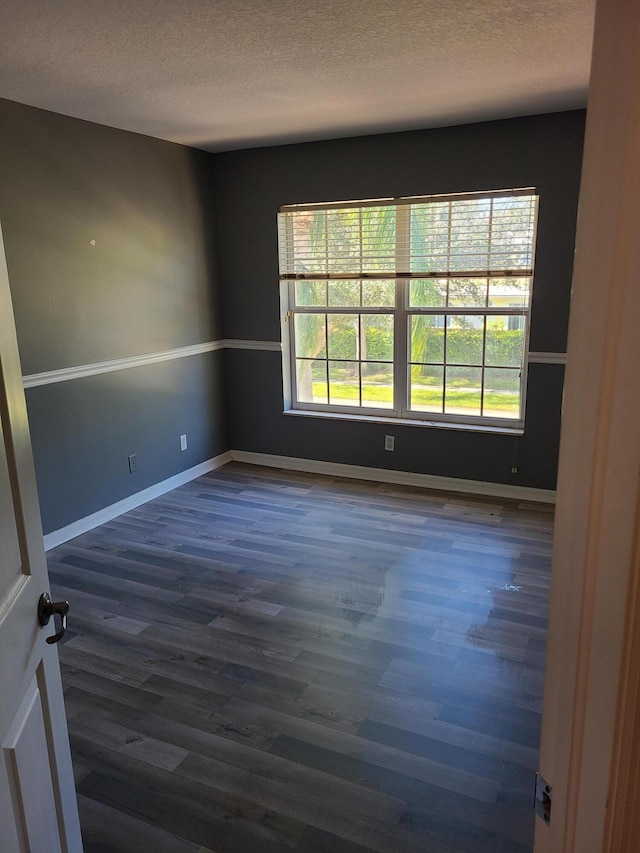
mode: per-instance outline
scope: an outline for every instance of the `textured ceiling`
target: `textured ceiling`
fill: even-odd
[[[595,0],[0,0],[0,96],[84,119],[212,150],[435,126],[575,108],[585,106]]]

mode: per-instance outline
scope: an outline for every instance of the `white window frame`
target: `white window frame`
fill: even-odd
[[[447,306],[419,307],[410,305],[410,282],[412,278],[437,277],[432,274],[398,272],[407,268],[407,260],[397,256],[395,273],[381,275],[359,274],[351,277],[364,281],[377,278],[395,279],[395,305],[386,307],[368,307],[296,306],[295,283],[302,279],[316,280],[346,278],[345,274],[296,276],[283,269],[282,252],[280,282],[284,401],[285,413],[357,420],[398,423],[480,431],[520,434],[524,433],[531,308],[533,285],[533,262],[537,229],[537,194],[534,187],[488,192],[343,202],[282,206],[280,213],[302,210],[330,210],[342,207],[394,205],[397,214],[396,237],[404,229],[408,233],[410,204],[496,197],[535,196],[531,266],[524,270],[517,269],[506,274],[530,279],[527,306]],[[419,315],[444,317],[445,328],[448,316],[493,317],[522,317],[524,326],[523,355],[520,367],[520,418],[501,418],[479,414],[467,415],[457,412],[423,412],[409,408],[408,388],[411,365],[409,347],[411,317]],[[328,314],[360,316],[370,314],[391,314],[394,318],[394,357],[393,362],[394,400],[392,408],[379,408],[298,401],[295,343],[293,321],[295,314]],[[504,270],[466,271],[442,274],[440,278],[505,277]],[[493,365],[485,365],[486,324],[483,324],[483,364],[465,365],[449,363],[449,367],[479,367],[483,370]],[[446,373],[446,354],[443,366]]]

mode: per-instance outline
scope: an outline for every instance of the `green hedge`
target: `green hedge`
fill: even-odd
[[[523,333],[518,330],[497,329],[487,328],[485,363],[490,365],[519,367],[521,363],[523,339]],[[449,362],[473,364],[480,364],[482,360],[483,333],[481,329],[448,329],[447,334],[447,356]],[[422,327],[414,333],[412,344],[412,360],[416,362],[443,362],[444,330],[440,328]]]
[[[333,321],[330,337],[329,354],[330,358],[343,359],[355,359],[357,350],[357,327],[351,318],[344,321]],[[378,326],[368,324],[366,331],[366,354],[362,352],[362,357],[374,361],[393,361],[393,329],[385,328],[386,322],[381,320],[384,325]]]
[[[489,366],[519,367],[522,359],[523,333],[519,330],[489,327],[487,331],[485,363]],[[414,318],[411,346],[411,357],[413,362],[442,364],[444,360],[444,329],[431,325],[432,318],[422,315]],[[483,329],[469,328],[447,329],[447,359],[450,364],[465,364],[478,365],[482,363]],[[331,321],[329,358],[355,360],[357,351],[357,326],[352,317],[341,317]],[[387,320],[380,317],[380,325],[374,325],[375,321],[370,321],[366,329],[366,351],[361,356],[370,361],[393,361],[393,332]],[[324,322],[316,315],[299,315],[297,319],[298,329],[303,338],[307,338],[308,353],[324,357]]]

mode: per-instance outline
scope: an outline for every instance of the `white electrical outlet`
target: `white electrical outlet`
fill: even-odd
[[[181,436],[180,434],[180,450],[182,451],[186,451],[187,449],[187,436],[186,434],[182,434]]]
[[[385,437],[384,447],[385,451],[394,451],[395,447],[395,436],[387,435]]]

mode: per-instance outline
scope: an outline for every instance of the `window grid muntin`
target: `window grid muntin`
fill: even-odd
[[[328,403],[314,405],[334,408],[335,404],[331,402],[331,391],[330,362],[358,363],[358,405],[349,406],[340,403],[340,410],[364,410],[371,414],[375,408],[362,404],[362,365],[375,363],[395,365],[393,361],[381,357],[362,359],[362,315],[394,315],[394,355],[396,350],[395,330],[400,322],[405,318],[407,327],[405,352],[407,357],[406,387],[399,406],[394,392],[393,409],[379,407],[382,412],[399,411],[401,416],[429,420],[439,414],[444,421],[454,418],[482,418],[483,423],[487,423],[490,416],[485,415],[486,370],[518,370],[522,381],[524,356],[527,342],[523,340],[523,357],[519,366],[487,364],[487,327],[486,318],[490,316],[519,316],[528,317],[529,309],[505,307],[501,308],[489,307],[470,310],[456,306],[432,308],[392,309],[388,307],[374,308],[360,306],[358,310],[352,307],[322,306],[301,306],[295,313],[324,316],[328,319],[329,315],[351,315],[358,318],[357,349],[358,359],[340,358],[330,354],[329,343],[329,322],[324,323],[324,356],[306,357],[295,356],[295,366],[299,361],[324,362]],[[447,337],[451,327],[446,320],[450,316],[482,317],[482,360],[478,362],[452,362],[447,359]],[[480,400],[480,414],[467,416],[460,412],[447,410],[447,373],[450,368],[481,369]],[[446,319],[443,328],[443,362],[412,360],[410,320],[414,316],[442,316]],[[443,374],[441,412],[425,412],[412,407],[411,393],[413,388],[410,369],[415,366],[442,367]],[[521,422],[523,413],[522,387],[519,396],[518,417],[504,416],[504,421]],[[406,280],[398,279],[398,284],[403,291],[398,300],[401,305],[408,300],[408,286]],[[401,371],[397,368],[394,372],[393,389],[397,392],[398,378]],[[312,405],[297,398],[296,402],[304,407]],[[494,420],[502,420],[494,416]]]
[[[345,412],[366,410],[367,414],[374,415],[377,411],[382,415],[397,414],[395,395],[396,379],[395,370],[392,370],[393,399],[390,407],[363,405],[362,396],[362,366],[370,364],[387,364],[395,368],[395,319],[394,323],[394,360],[379,357],[362,359],[362,317],[367,315],[395,317],[395,307],[371,308],[340,308],[324,306],[304,306],[291,312],[294,328],[291,337],[292,370],[291,374],[294,385],[294,396],[295,404],[300,407]],[[356,358],[341,358],[330,355],[329,342],[329,323],[327,318],[331,315],[350,315],[357,318],[358,324],[356,339]],[[325,316],[324,331],[324,356],[298,356],[296,349],[297,331],[295,327],[295,317],[298,314]],[[331,388],[330,363],[358,364],[358,405],[348,406],[343,403],[336,405],[331,403]],[[324,362],[328,403],[312,403],[300,400],[300,394],[298,388],[298,362]],[[295,300],[295,289],[291,282],[290,286],[291,294]]]
[[[451,420],[452,414],[457,418],[483,418],[482,423],[488,423],[489,417],[485,413],[486,370],[519,371],[522,384],[523,366],[499,365],[486,365],[487,316],[526,316],[529,312],[522,309],[518,310],[487,308],[476,311],[467,311],[462,315],[459,308],[413,310],[405,312],[387,309],[347,310],[343,308],[323,309],[305,307],[303,311],[296,312],[319,315],[350,314],[358,318],[358,333],[357,338],[359,354],[358,359],[344,359],[329,355],[329,324],[325,321],[324,328],[325,341],[324,346],[325,357],[300,357],[295,354],[295,365],[299,361],[324,362],[328,404],[314,404],[323,407],[334,407],[331,401],[331,379],[329,373],[329,362],[357,363],[359,367],[358,383],[359,387],[358,405],[349,407],[341,405],[341,410],[366,410],[371,414],[375,407],[362,406],[362,365],[374,363],[395,365],[393,361],[381,358],[361,359],[362,315],[393,315],[400,319],[405,315],[408,326],[413,316],[467,316],[482,316],[482,363],[447,361],[447,338],[450,327],[446,321],[443,328],[443,362],[423,361],[414,361],[409,350],[411,335],[407,331],[407,388],[403,399],[407,403],[398,407],[395,399],[392,410],[380,406],[382,412],[396,411],[400,408],[400,416],[408,416],[426,420],[433,420],[432,416],[439,415],[445,420]],[[447,410],[447,373],[449,368],[477,368],[481,370],[480,401],[480,414],[467,416],[460,412]],[[442,395],[442,412],[424,412],[412,407],[410,394],[413,386],[410,377],[412,366],[442,367],[443,372]],[[503,416],[505,421],[521,422],[523,413],[523,389],[521,384],[518,417]],[[400,371],[395,370],[393,384],[395,392]],[[295,402],[305,407],[311,404],[299,400],[299,394]],[[523,340],[523,356],[526,351]],[[496,421],[502,420],[494,417]]]
[[[428,309],[422,308],[405,310],[407,333],[407,365],[408,391],[406,399],[406,405],[402,410],[402,416],[421,419],[432,420],[431,416],[425,419],[425,413],[412,407],[412,394],[411,367],[426,367],[443,368],[443,394],[441,415],[446,419],[451,420],[451,413],[446,411],[447,375],[448,368],[480,368],[482,372],[481,377],[481,402],[479,415],[470,417],[482,418],[482,423],[488,422],[489,416],[484,415],[485,405],[485,375],[487,370],[518,371],[520,382],[518,398],[518,417],[504,416],[504,420],[515,423],[522,423],[524,415],[524,396],[526,372],[526,356],[528,347],[529,309],[511,309],[506,307],[501,310],[491,308],[464,310],[464,317],[483,316],[482,333],[482,363],[464,362],[466,363],[447,361],[447,337],[450,327],[447,321],[447,316],[462,316],[462,310],[454,308],[445,309],[441,308]],[[494,316],[521,316],[526,319],[522,342],[522,352],[519,365],[487,364],[486,358],[487,326],[487,318]],[[421,361],[413,361],[412,344],[412,320],[413,316],[444,316],[443,337],[443,362],[429,360]],[[456,418],[465,416],[455,413]]]

